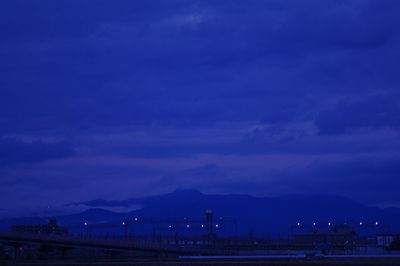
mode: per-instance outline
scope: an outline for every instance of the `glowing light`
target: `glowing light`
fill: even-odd
[[[205,225],[201,224],[201,227],[204,228],[204,226]]]
[[[220,226],[217,224],[214,226],[217,228]]]
[[[190,228],[190,225],[188,224],[185,226],[188,228]]]
[[[138,218],[134,218],[134,221],[138,221]]]
[[[125,226],[127,224],[125,222],[121,222],[123,223],[121,224]]]
[[[302,224],[299,222],[298,221],[297,226],[300,226]]]
[[[330,223],[329,221],[328,226],[331,226],[331,222]]]
[[[362,222],[358,223],[360,224],[360,226],[364,224]]]
[[[313,225],[314,226],[317,224],[314,222]]]
[[[87,226],[89,224],[86,222],[84,222],[84,225]]]
[[[379,223],[377,222],[375,222],[375,225],[379,225]]]
[[[167,226],[170,228],[172,228],[172,225]]]

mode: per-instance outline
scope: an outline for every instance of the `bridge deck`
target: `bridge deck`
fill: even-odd
[[[46,244],[68,247],[78,247],[126,251],[135,251],[182,255],[212,255],[231,254],[226,251],[220,251],[197,247],[189,247],[185,246],[181,247],[177,246],[166,246],[150,243],[139,243],[134,241],[124,240],[116,240],[89,238],[82,238],[70,236],[41,235],[35,234],[25,234],[9,232],[0,232],[0,241],[25,244],[23,243]]]

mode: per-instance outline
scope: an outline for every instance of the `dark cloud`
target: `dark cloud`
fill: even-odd
[[[126,1],[115,3],[104,1],[95,4],[85,1],[72,1],[57,3],[43,1],[28,3],[15,3],[4,6],[2,19],[8,26],[3,29],[2,80],[1,122],[7,129],[80,128],[160,123],[178,126],[212,125],[219,121],[260,120],[271,124],[312,118],[329,97],[368,90],[391,89],[394,80],[398,83],[398,75],[394,71],[394,58],[398,58],[398,40],[396,2],[378,3],[374,1],[355,2],[329,1],[322,4],[317,1],[305,1],[300,4],[293,1],[277,1],[243,3],[235,1],[212,2],[151,1],[151,4]]]
[[[281,172],[267,173],[284,179],[294,160],[306,161],[313,156],[334,156],[352,161],[360,154],[390,159],[400,152],[399,131],[399,84],[398,63],[400,59],[400,1],[288,0],[250,1],[182,0],[117,1],[28,1],[18,0],[0,2],[0,48],[0,136],[13,136],[0,139],[0,166],[7,166],[6,183],[22,190],[30,196],[44,189],[51,190],[61,184],[70,191],[76,191],[76,183],[93,189],[92,199],[111,191],[116,196],[119,188],[129,193],[127,186],[141,180],[142,184],[134,193],[149,191],[157,192],[177,188],[185,180],[180,173],[191,166],[204,176],[213,176],[214,188],[232,190],[251,193],[262,192],[263,168],[258,165],[253,169],[251,158],[272,156],[283,157],[279,162]],[[233,165],[214,167],[231,157],[240,158],[249,164],[236,172]],[[361,170],[344,165],[336,165],[347,173],[335,178],[342,181]],[[274,179],[274,192],[283,194],[292,183],[281,183]],[[194,178],[194,188],[208,189],[212,186]],[[320,169],[330,169],[330,164],[322,164]],[[319,180],[317,174],[310,173],[311,179]],[[158,173],[141,171],[147,167]],[[382,175],[393,175],[382,168]],[[265,165],[275,164],[266,160]],[[87,192],[77,191],[82,196]]]
[[[74,156],[76,153],[73,147],[67,142],[55,142],[51,143],[40,141],[23,141],[18,139],[12,138],[6,138],[2,137],[4,138],[0,138],[0,167],[8,166],[20,163],[28,163],[28,164],[41,162],[47,160],[65,158]]]
[[[400,204],[397,194],[400,184],[398,181],[398,175],[400,171],[400,159],[396,156],[390,156],[387,158],[371,157],[354,159],[330,164],[322,163],[317,163],[313,165],[308,169],[299,175],[299,179],[293,182],[294,186],[300,191],[307,190],[316,193],[329,190],[329,193],[339,195],[350,195],[355,199],[365,202],[377,204],[381,202],[385,203]]]
[[[360,99],[350,102],[341,102],[337,104],[331,109],[325,110],[320,113],[316,120],[316,125],[318,126],[320,135],[332,135],[348,133],[356,129],[365,129],[391,127],[399,130],[400,124],[400,98],[396,95],[389,94],[387,95],[376,95],[370,96],[364,99]]]
[[[315,155],[340,154],[347,155],[363,153],[397,153],[400,149],[400,139],[397,131],[384,128],[359,131],[344,135],[318,135],[318,129],[312,121],[304,123],[280,125],[270,124],[258,124],[216,125],[212,127],[182,128],[176,128],[157,126],[149,126],[137,128],[119,128],[112,131],[106,130],[87,131],[85,136],[77,142],[92,154],[101,154],[105,156],[110,154],[132,158],[165,158],[197,158],[203,154],[211,154],[223,156],[232,155],[246,156],[280,154]]]
[[[191,188],[195,187],[210,192],[237,193],[245,193],[249,191],[258,195],[287,195],[294,194],[317,195],[325,194],[332,195],[339,195],[352,198],[358,201],[373,204],[381,203],[391,205],[399,205],[398,191],[400,187],[398,180],[399,167],[400,163],[399,158],[375,158],[367,156],[355,158],[336,160],[319,159],[304,167],[297,168],[293,171],[283,171],[272,168],[253,170],[238,166],[226,167],[219,165],[205,165],[200,167],[188,169],[178,174],[181,186]]]

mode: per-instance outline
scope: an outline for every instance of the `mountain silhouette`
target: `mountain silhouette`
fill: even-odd
[[[80,224],[87,222],[92,224],[99,223],[107,223],[120,224],[124,221],[134,221],[134,218],[144,220],[155,219],[161,221],[183,221],[183,219],[205,221],[205,210],[213,210],[215,224],[224,222],[230,227],[224,234],[254,235],[261,236],[286,235],[296,229],[297,223],[311,227],[314,222],[321,231],[327,227],[328,223],[335,224],[347,223],[356,226],[358,231],[399,231],[400,219],[400,208],[381,208],[368,206],[343,197],[331,196],[295,196],[273,197],[258,197],[237,194],[223,195],[214,195],[204,194],[198,191],[180,189],[171,193],[141,198],[134,198],[121,201],[109,201],[101,199],[70,204],[85,206],[89,208],[84,212],[56,217],[61,224],[67,225]],[[34,217],[0,221],[0,225],[4,228],[14,223],[44,221]],[[102,209],[110,207],[128,207],[130,206],[142,206],[138,210],[122,213]],[[379,222],[379,227],[374,223]],[[364,223],[361,227],[360,222]]]

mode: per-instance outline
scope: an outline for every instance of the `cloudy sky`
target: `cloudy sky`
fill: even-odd
[[[0,2],[0,216],[51,209],[66,203],[97,198],[120,199],[168,192],[180,188],[193,188],[208,193],[242,193],[263,196],[330,194],[345,196],[369,204],[383,206],[400,206],[400,41],[400,1],[394,0],[323,0],[177,0],[109,1],[101,0],[37,1],[9,0]]]

